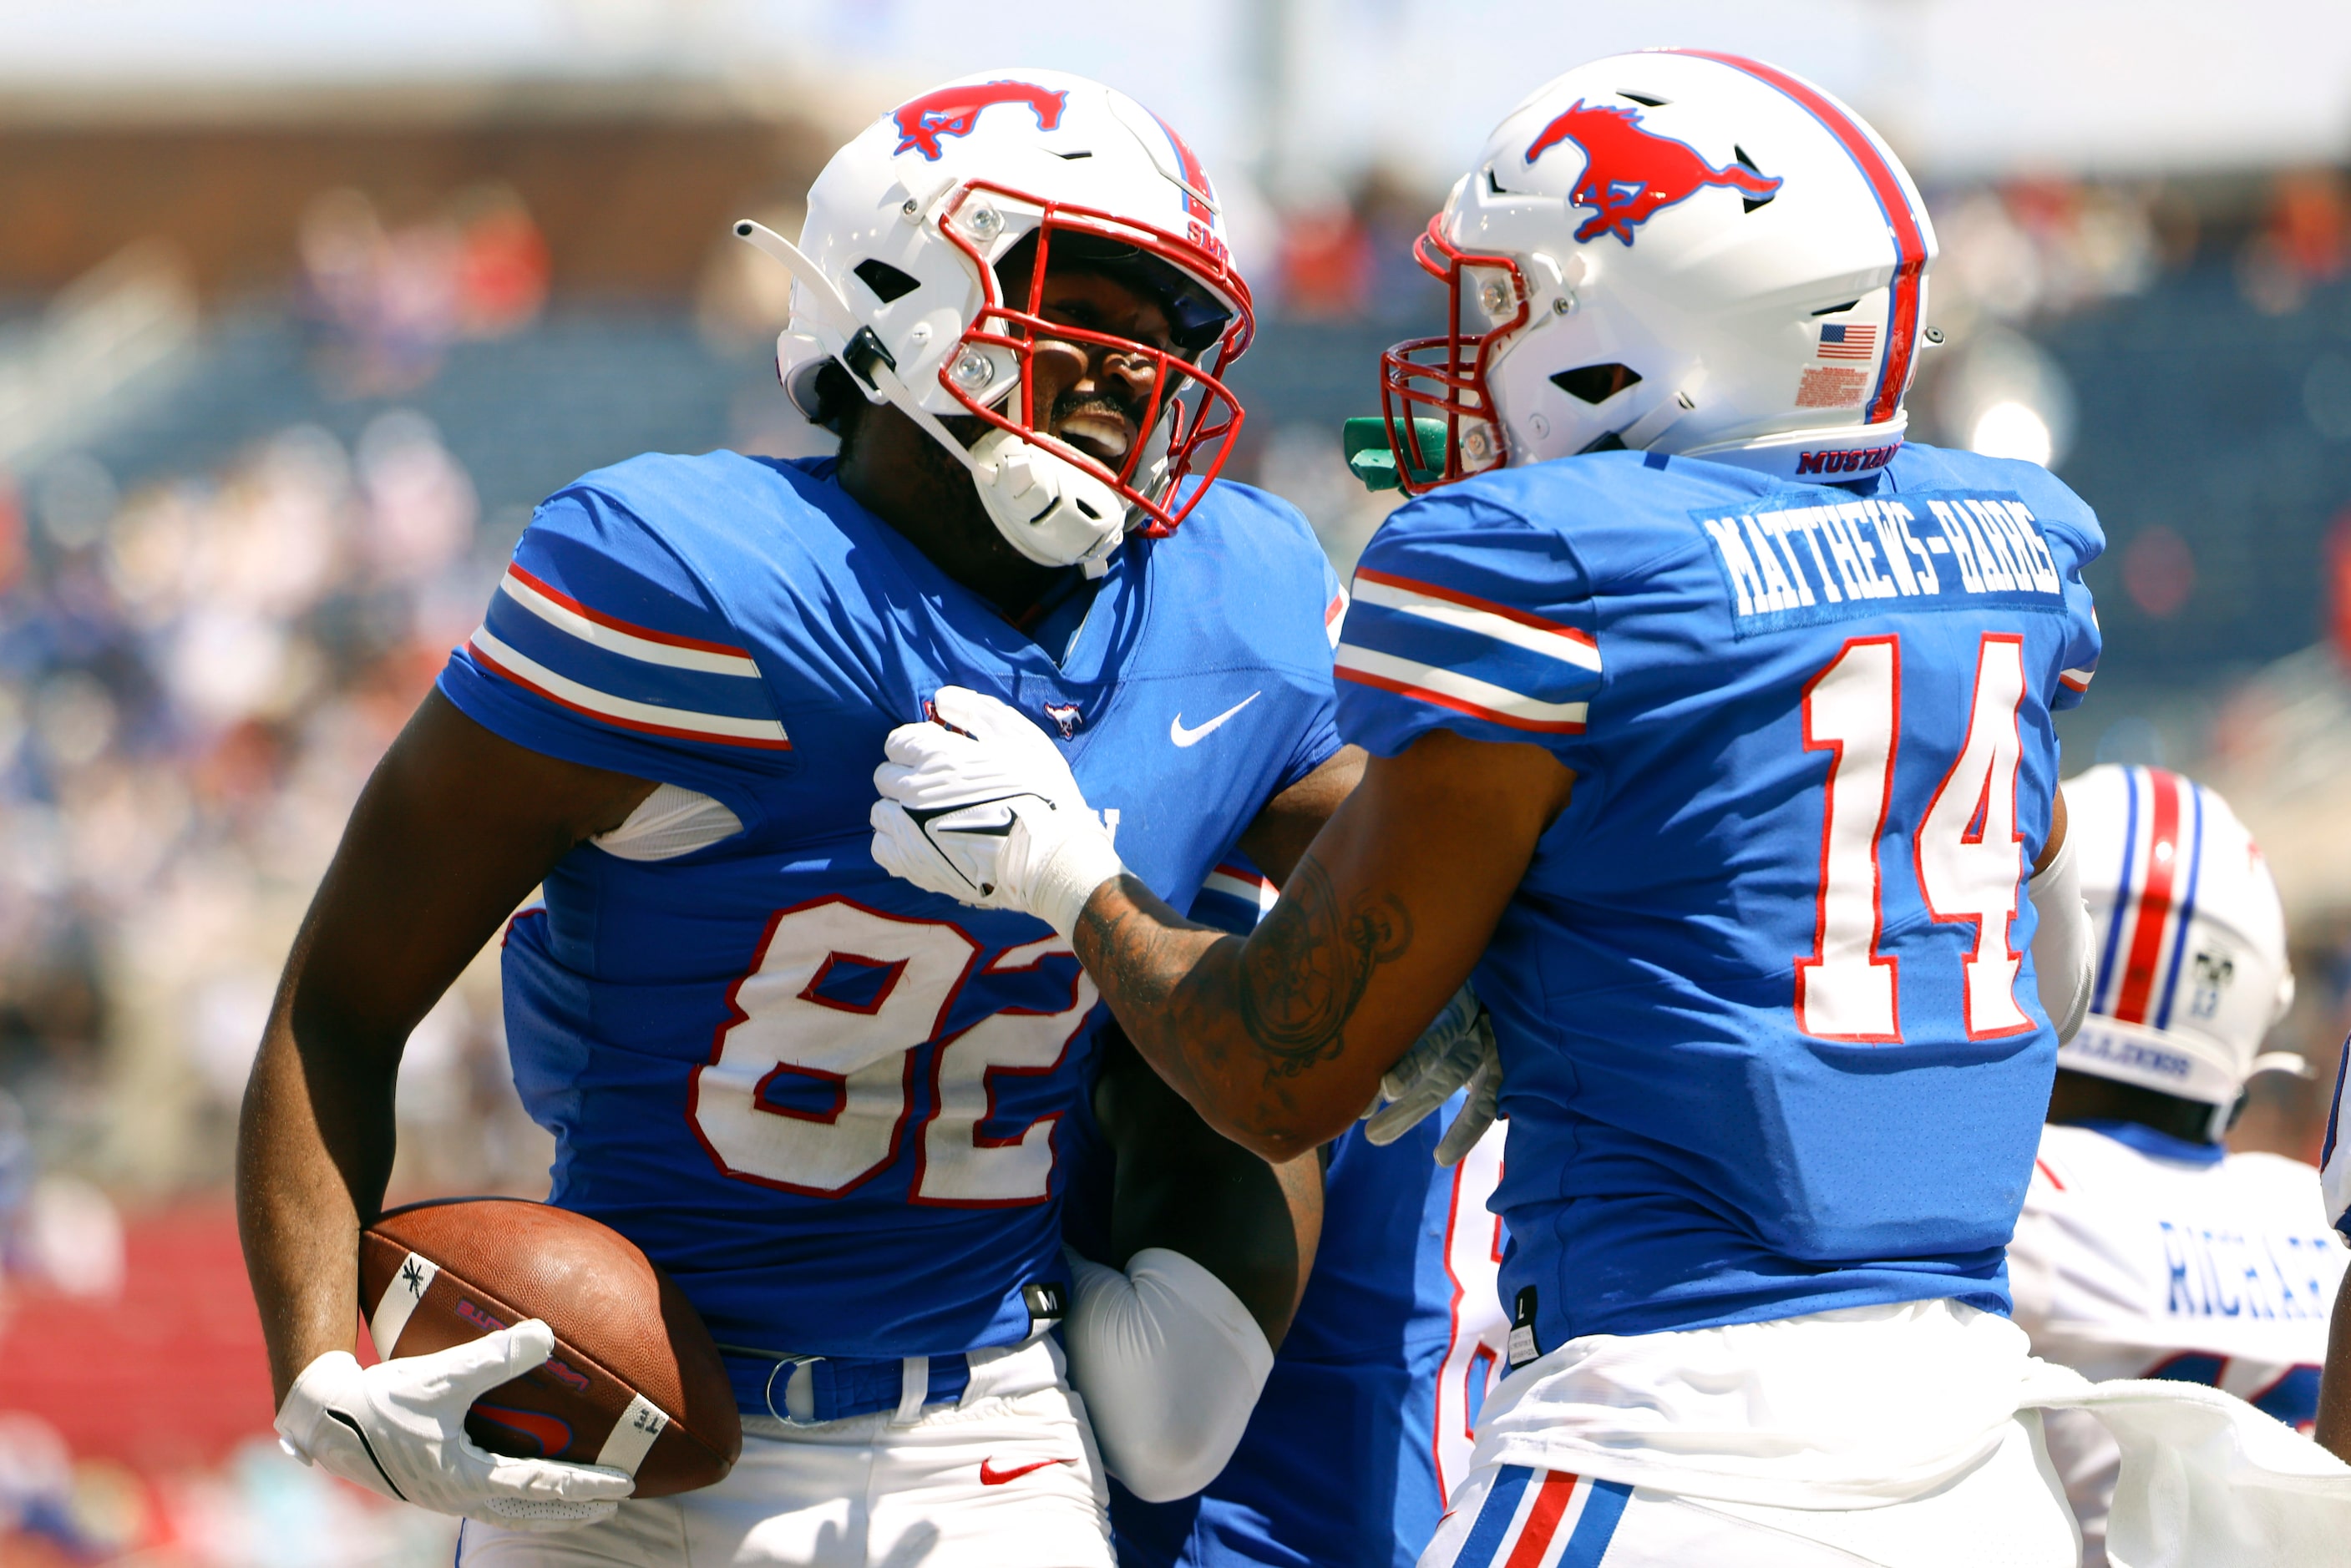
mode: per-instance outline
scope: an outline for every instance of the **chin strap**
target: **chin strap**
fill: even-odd
[[[999,532],[1025,558],[1047,566],[1081,565],[1090,576],[1100,576],[1124,535],[1129,507],[1114,488],[1059,455],[1000,429],[993,429],[967,448],[898,376],[894,361],[870,327],[862,322],[831,280],[796,245],[756,221],[738,220],[735,234],[783,265],[808,292],[823,347],[854,376],[908,417],[969,471],[984,507]]]

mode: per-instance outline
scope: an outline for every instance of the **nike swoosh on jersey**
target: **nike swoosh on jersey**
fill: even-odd
[[[1171,721],[1169,738],[1176,746],[1183,748],[1196,744],[1256,700],[1262,691],[1253,691],[1248,698],[1197,727],[1187,729],[1182,723],[1180,712]]]
[[[981,1485],[987,1486],[1001,1485],[1035,1471],[1055,1465],[1074,1462],[1067,1458],[1040,1460],[1002,1470],[994,1469],[992,1459],[983,1460],[980,1469]]]

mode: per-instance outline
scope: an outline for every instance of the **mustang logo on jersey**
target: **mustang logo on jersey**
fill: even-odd
[[[1574,232],[1573,238],[1583,244],[1612,233],[1628,247],[1635,242],[1633,231],[1661,209],[1680,202],[1709,186],[1729,186],[1755,205],[1772,199],[1783,182],[1735,162],[1717,168],[1688,144],[1645,129],[1636,110],[1579,101],[1552,120],[1530,145],[1524,159],[1530,166],[1552,147],[1571,141],[1585,153],[1586,165],[1568,198],[1572,205],[1594,209]]]
[[[1733,604],[1735,636],[1872,615],[1889,600],[1904,609],[1957,611],[1995,602],[2056,614],[2064,609],[2064,585],[2039,522],[2022,502],[2010,494],[1927,491],[1883,499],[1829,500],[1794,504],[1784,492],[1730,515],[1691,513],[1710,542]]]

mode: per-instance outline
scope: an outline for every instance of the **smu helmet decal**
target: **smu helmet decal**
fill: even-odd
[[[1645,129],[1635,109],[1588,104],[1580,99],[1545,126],[1527,151],[1524,161],[1531,165],[1551,148],[1571,140],[1586,154],[1586,167],[1569,197],[1572,205],[1594,209],[1573,234],[1580,244],[1611,233],[1629,247],[1634,242],[1633,230],[1662,208],[1680,202],[1710,185],[1735,189],[1752,203],[1771,200],[1783,182],[1780,177],[1767,177],[1736,162],[1717,168],[1688,144]]]
[[[1016,80],[943,87],[898,107],[892,115],[902,138],[893,156],[914,150],[933,162],[942,157],[941,137],[970,135],[984,109],[1001,104],[1025,104],[1034,112],[1040,130],[1058,129],[1068,94]]]

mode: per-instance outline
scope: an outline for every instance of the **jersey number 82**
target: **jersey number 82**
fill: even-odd
[[[890,1168],[905,1143],[924,1050],[929,1048],[929,1112],[914,1134],[911,1201],[959,1208],[1042,1203],[1050,1194],[1056,1112],[1004,1135],[989,1134],[1000,1075],[1045,1075],[1057,1070],[1098,994],[1058,936],[1009,949],[982,969],[980,944],[956,924],[881,913],[835,895],[778,912],[748,972],[729,993],[733,1020],[722,1027],[712,1061],[695,1070],[689,1092],[688,1118],[712,1159],[727,1176],[808,1196],[837,1199]],[[1071,972],[1066,1004],[1044,1010],[1008,1006],[950,1035],[945,1023],[959,992],[972,978],[1036,971],[1053,956],[1068,957]]]

